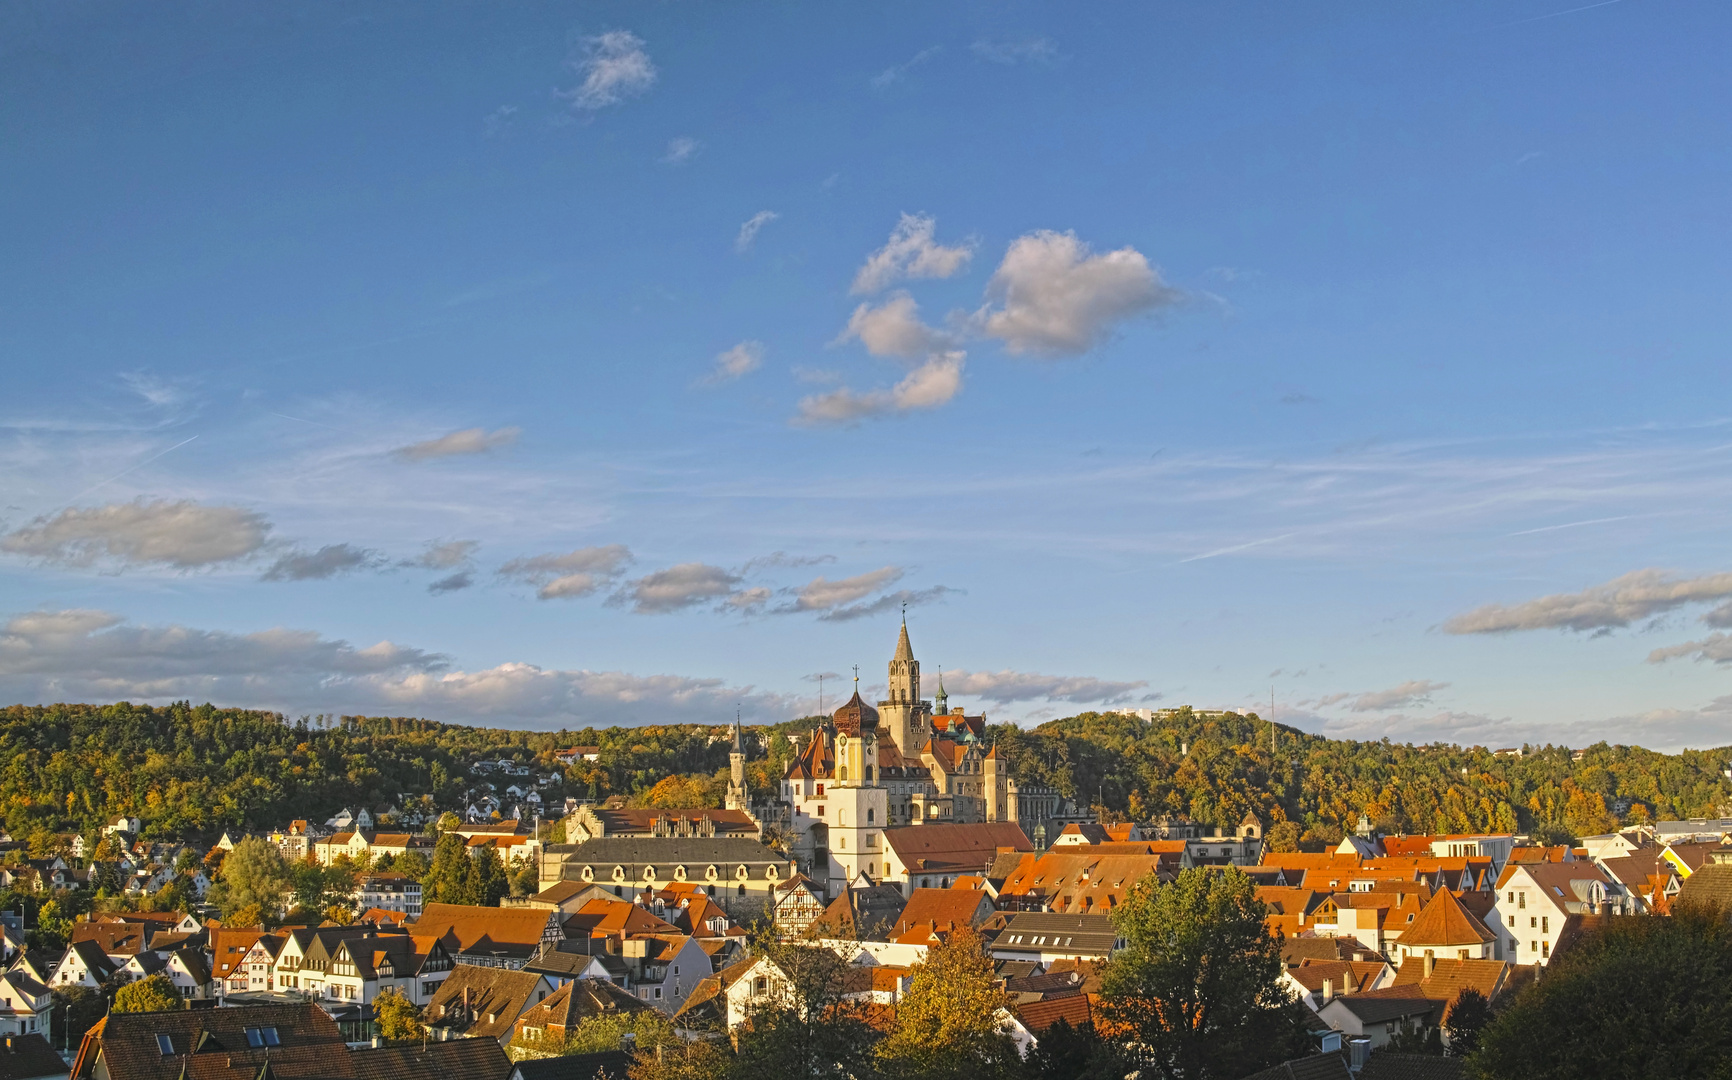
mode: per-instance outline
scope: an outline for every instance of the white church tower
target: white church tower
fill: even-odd
[[[854,883],[863,877],[879,882],[889,872],[883,830],[887,823],[888,794],[879,781],[878,768],[879,713],[860,698],[857,683],[853,698],[833,714],[835,733],[835,771],[830,802],[833,814],[828,825],[832,896],[838,888]]]

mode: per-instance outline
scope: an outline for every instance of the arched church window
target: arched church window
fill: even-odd
[[[847,781],[848,777],[848,770],[846,765],[844,765],[839,767],[839,780]]]

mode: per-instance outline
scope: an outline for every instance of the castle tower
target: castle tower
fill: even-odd
[[[1002,760],[994,744],[983,759],[983,792],[985,803],[985,821],[992,822],[1006,820],[1006,792],[1003,786],[1006,776],[1001,773]]]
[[[882,831],[888,822],[888,792],[880,784],[878,768],[879,713],[861,699],[857,689],[850,701],[835,712],[832,718],[835,735],[835,772],[830,801],[834,810],[828,826],[831,866],[831,892],[856,881],[862,875],[878,881],[888,872]]]
[[[888,697],[878,705],[883,730],[905,758],[917,758],[921,748],[931,736],[930,705],[920,699],[919,662],[914,658],[904,617],[895,653],[888,666]]]
[[[749,810],[749,793],[746,786],[744,770],[746,755],[740,721],[737,714],[733,730],[734,744],[729,754],[730,770],[730,783],[726,794],[725,807],[730,810]]]

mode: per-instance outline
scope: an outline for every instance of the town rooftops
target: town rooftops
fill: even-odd
[[[545,941],[558,936],[558,913],[545,908],[503,908],[435,903],[426,905],[420,918],[408,927],[417,936],[442,938],[450,951],[528,957]]]
[[[350,1056],[356,1080],[507,1080],[512,1071],[512,1062],[501,1045],[495,1039],[475,1039],[417,1042],[404,1045],[356,1051]]]
[[[1494,940],[1494,935],[1480,921],[1467,911],[1453,893],[1443,890],[1435,894],[1413,923],[1402,932],[1400,942],[1403,948],[1477,946]]]
[[[0,1043],[0,1080],[33,1080],[44,1077],[65,1076],[68,1071],[67,1065],[53,1049],[42,1034],[7,1035]]]
[[[115,1080],[256,1080],[268,1059],[272,1076],[315,1080],[344,1080],[356,1076],[342,1035],[334,1021],[316,1003],[289,1005],[265,1005],[173,1012],[111,1013],[85,1036],[72,1070],[73,1077],[86,1078],[100,1075]]]
[[[528,1008],[537,1003],[536,995],[543,993],[547,984],[541,975],[529,971],[458,964],[441,984],[425,1011],[426,1023],[431,1027],[443,1028],[470,1038],[488,1038],[502,1041],[509,1036],[518,1017]]]
[[[571,879],[585,864],[610,873],[615,865],[625,868],[629,878],[641,880],[639,868],[647,866],[664,867],[670,871],[683,864],[694,877],[701,878],[708,866],[714,865],[723,877],[733,877],[737,866],[758,869],[760,878],[765,864],[787,865],[789,874],[795,872],[792,862],[756,840],[740,836],[693,837],[616,836],[609,835],[592,839],[566,850],[564,876]]]
[[[1066,914],[1046,912],[1019,912],[1013,914],[994,942],[994,950],[1045,951],[1104,957],[1111,954],[1117,939],[1111,918],[1104,914]]]
[[[1019,852],[1033,852],[1033,845],[1014,821],[971,824],[927,824],[888,829],[883,834],[887,843],[910,874],[980,874],[1003,849]]]

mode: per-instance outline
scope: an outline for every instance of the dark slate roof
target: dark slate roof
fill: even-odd
[[[1106,956],[1111,952],[1117,936],[1110,918],[1104,914],[1072,914],[1041,912],[1022,912],[1014,914],[995,940],[993,948],[1003,950],[1073,950]],[[1035,938],[1043,939],[1038,945]]]
[[[415,1042],[401,1046],[355,1051],[351,1058],[357,1080],[508,1080],[512,1070],[512,1063],[501,1045],[493,1039],[474,1038],[437,1042]]]
[[[1315,1055],[1282,1063],[1248,1076],[1243,1080],[1353,1080],[1344,1059],[1339,1053]]]
[[[623,1051],[615,1051],[524,1060],[517,1063],[512,1074],[512,1080],[609,1080],[625,1080],[632,1061],[631,1056]]]
[[[0,1046],[0,1080],[32,1080],[39,1077],[65,1075],[69,1068],[41,1034],[6,1036]]]
[[[1356,1080],[1464,1080],[1466,1073],[1463,1059],[1423,1055],[1399,1054],[1380,1051],[1371,1054]]]

